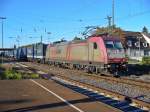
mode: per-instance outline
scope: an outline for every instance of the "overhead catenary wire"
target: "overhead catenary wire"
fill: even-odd
[[[14,26],[11,26],[10,30],[16,31],[16,33],[20,35],[20,32],[23,34],[21,35],[28,36],[29,34],[34,35],[39,35],[44,29],[46,34],[46,30],[50,30],[49,29],[45,29],[45,25],[50,26],[54,26],[50,24],[58,24],[59,22],[59,26],[61,26],[62,26],[67,23],[74,23],[74,22],[79,23],[88,23],[92,24],[90,22],[98,21],[104,23],[104,19],[103,17],[99,17],[95,18],[94,17],[86,18],[81,18],[83,17],[77,18],[73,18],[73,19],[65,17],[61,17],[54,19],[50,19],[45,16],[39,17],[39,19],[38,19],[34,17],[31,17],[35,20],[33,24],[28,24],[29,19],[23,18],[18,18],[18,16],[14,17],[13,16],[13,21],[15,21],[20,24],[19,28],[14,28]],[[131,14],[128,15],[123,17],[119,17],[115,16],[115,21],[121,21],[130,19],[150,13],[150,10],[147,10],[143,11]],[[71,26],[68,24],[68,28],[65,26],[65,28],[61,28],[61,27],[59,28],[62,29],[66,29],[65,33],[63,34],[71,32],[76,32],[76,29],[82,30],[85,26],[81,26],[81,24],[80,24],[78,28],[69,28]],[[114,1],[116,0],[112,0],[113,2],[112,6],[114,6]],[[98,25],[101,27],[104,25]],[[52,29],[51,27],[50,31]],[[30,27],[27,26],[29,25]],[[25,28],[24,26],[25,24]],[[105,24],[104,26],[106,26]]]
[[[136,17],[141,16],[146,14],[150,14],[150,10],[146,10],[146,11],[139,12],[132,14],[127,15],[123,17],[118,17],[117,16],[116,21],[120,21],[132,19]]]

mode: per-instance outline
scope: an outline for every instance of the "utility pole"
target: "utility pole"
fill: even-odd
[[[108,26],[110,29],[111,25],[111,21],[112,17],[110,16],[106,16],[108,17],[104,18],[108,20]]]
[[[106,16],[108,17],[104,18],[108,20],[108,25],[107,29],[108,33],[111,33],[112,32],[111,21],[112,17],[110,16]]]
[[[41,34],[41,44],[43,39],[42,35]]]
[[[48,36],[48,43],[50,43],[50,37]],[[51,34],[51,32],[47,32],[48,35],[52,35]]]
[[[114,7],[115,3],[114,2],[116,1],[112,0],[112,27],[113,29],[115,24],[114,21]]]
[[[20,36],[18,35],[16,39],[16,41],[18,44],[18,49],[20,46]]]
[[[3,35],[4,37],[3,32],[3,20],[7,18],[3,17],[0,17],[2,23],[0,24],[2,24],[1,28],[2,32],[1,30],[2,34],[2,50],[3,48]],[[3,63],[3,53],[2,55],[2,65]]]

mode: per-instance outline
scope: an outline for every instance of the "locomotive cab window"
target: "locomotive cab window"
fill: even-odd
[[[97,43],[96,42],[92,43],[95,45],[93,45],[94,49],[97,49]]]

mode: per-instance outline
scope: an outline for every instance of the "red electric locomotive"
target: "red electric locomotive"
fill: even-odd
[[[121,43],[120,39],[112,36],[106,35],[101,35],[97,36],[91,36],[88,38],[84,40],[79,40],[67,42],[63,42],[57,43],[52,44],[47,47],[46,56],[46,61],[50,64],[51,64],[68,67],[73,68],[75,68],[85,70],[89,72],[100,73],[108,72],[114,75],[118,75],[119,72],[123,71],[123,72],[127,70],[127,69],[126,65],[127,61],[125,57],[125,52]]]

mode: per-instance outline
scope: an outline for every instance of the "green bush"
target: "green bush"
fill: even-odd
[[[142,60],[142,64],[150,65],[150,56],[148,57],[143,57]]]
[[[22,79],[22,75],[19,73],[18,73],[15,71],[11,69],[9,69],[5,71],[2,75],[2,79]]]
[[[40,78],[40,75],[35,73],[22,73],[18,72],[14,69],[8,69],[6,70],[0,74],[0,79],[31,79],[29,78],[34,79]]]
[[[23,79],[29,79],[30,77],[30,75],[26,73],[25,72],[22,76]]]
[[[33,78],[34,79],[39,78],[39,74],[32,73],[31,75],[30,73],[31,78]]]
[[[22,75],[19,73],[14,73],[12,79],[22,79]]]
[[[13,77],[13,75],[12,70],[7,70],[3,73],[2,78],[3,79],[12,79]]]

